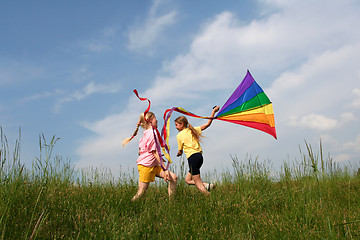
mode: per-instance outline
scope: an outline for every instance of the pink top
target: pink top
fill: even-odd
[[[152,130],[151,128],[146,130],[143,133],[143,137],[140,139],[139,144],[139,152],[140,154],[137,160],[137,165],[142,165],[147,167],[151,167],[159,165],[158,161],[156,159],[153,154],[154,151],[156,151],[156,145],[153,132],[153,128]]]

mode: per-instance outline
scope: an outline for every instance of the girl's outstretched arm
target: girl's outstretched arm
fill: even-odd
[[[214,119],[209,119],[207,123],[201,126],[200,125],[201,131],[202,131],[208,128],[211,124],[213,120]],[[219,111],[220,107],[218,106],[217,106],[212,110],[211,116],[209,117],[213,118],[215,115],[215,113]]]

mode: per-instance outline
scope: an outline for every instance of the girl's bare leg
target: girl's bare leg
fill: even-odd
[[[204,184],[201,179],[200,174],[196,175],[192,175],[192,179],[194,182],[196,187],[203,193],[207,195],[209,194],[208,190],[205,188]]]
[[[168,187],[168,192],[169,196],[170,196],[175,193],[177,181],[177,176],[173,172],[169,171],[169,182],[170,180]],[[157,175],[157,177],[164,178],[165,178],[165,173],[166,172],[162,171]]]
[[[170,174],[170,182],[168,188],[168,192],[170,197],[173,193],[175,193],[176,189],[177,182],[177,178],[176,174],[172,173],[174,172],[169,172]]]
[[[185,178],[185,182],[189,185],[196,185],[194,180],[193,177],[190,172],[188,172]],[[202,182],[203,185],[206,189],[206,186],[209,184],[206,182]]]
[[[134,201],[141,197],[141,196],[145,194],[146,190],[147,190],[150,183],[143,182],[139,181],[139,188],[136,194],[135,195],[132,199],[132,201]]]

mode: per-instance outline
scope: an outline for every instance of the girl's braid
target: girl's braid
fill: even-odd
[[[127,138],[122,141],[122,145],[123,147],[127,144],[137,135],[139,128],[141,124],[140,121],[137,123],[137,126],[134,132],[130,138]]]

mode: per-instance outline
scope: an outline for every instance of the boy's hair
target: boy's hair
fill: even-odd
[[[151,121],[151,120],[155,115],[155,114],[151,112],[147,112],[146,117],[146,119],[145,120],[144,113],[141,114],[139,120],[137,124],[137,126],[134,132],[130,138],[127,138],[122,141],[122,146],[124,146],[130,142],[137,134],[140,126],[145,129],[147,128],[150,123],[147,121]]]
[[[184,125],[185,128],[189,128],[193,137],[194,137],[196,141],[201,142],[201,138],[204,136],[200,133],[190,124],[185,116],[179,116],[179,117],[175,119],[175,122],[179,123]]]

